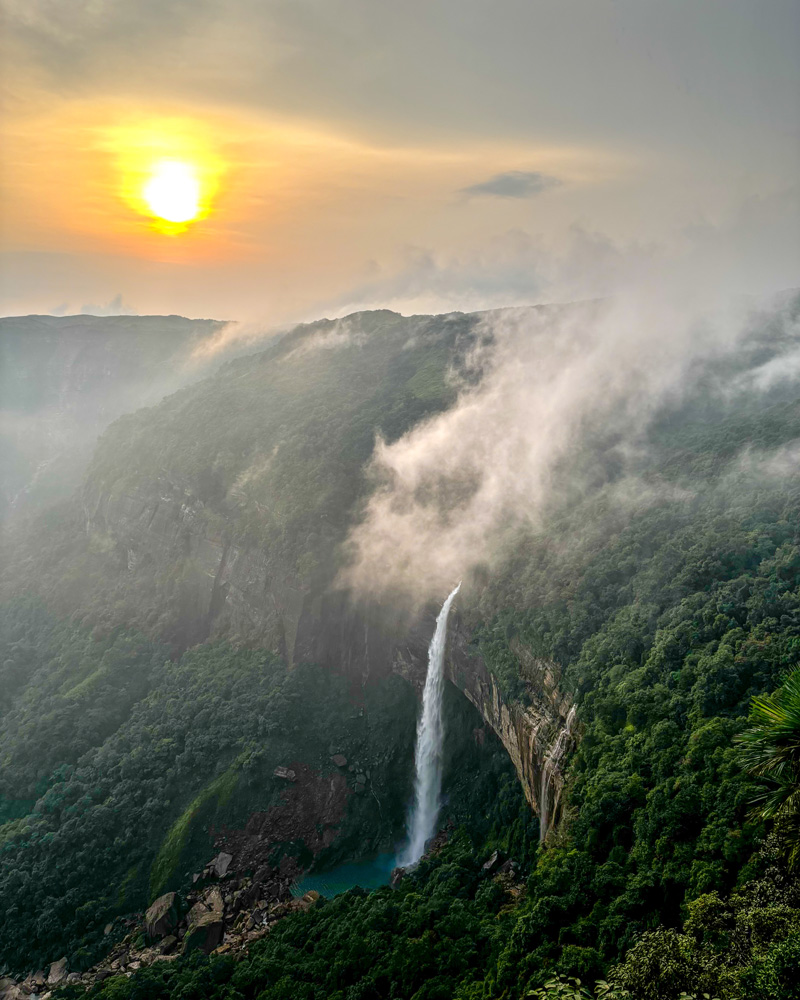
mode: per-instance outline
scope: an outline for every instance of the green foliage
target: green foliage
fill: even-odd
[[[40,629],[41,643],[24,652],[32,666],[7,716],[13,723],[3,730],[5,799],[23,812],[21,797],[35,783],[33,805],[0,829],[0,968],[47,963],[55,952],[73,954],[77,966],[106,945],[101,928],[116,915],[144,907],[159,888],[187,885],[191,874],[211,856],[210,826],[242,826],[251,813],[278,803],[282,791],[270,777],[275,766],[299,759],[318,771],[331,768],[328,747],[331,742],[369,762],[375,774],[370,808],[358,795],[342,829],[344,844],[392,839],[402,828],[406,800],[386,793],[385,789],[407,791],[416,705],[410,689],[397,678],[367,690],[361,708],[353,705],[346,680],[307,665],[288,672],[282,662],[261,651],[237,651],[224,644],[201,646],[176,662],[164,661],[161,648],[120,632],[104,638],[52,623]],[[105,699],[105,685],[91,681],[91,690],[107,716],[97,729],[73,724],[75,690],[107,665],[118,665],[119,705]],[[36,605],[10,612],[12,645],[20,642],[18,630],[27,613],[35,630],[44,622]],[[52,739],[35,739],[35,719],[44,716],[54,728]],[[61,654],[51,655],[57,635]],[[141,697],[131,705],[133,688]]]
[[[775,820],[786,843],[791,863],[795,864],[800,856],[800,668],[793,671],[781,687],[773,693],[754,697],[750,713],[750,727],[739,736],[739,756],[742,767],[764,781],[764,787],[755,798],[758,815],[765,820]],[[795,549],[795,564],[799,550]]]
[[[0,607],[0,693],[0,719],[0,794],[8,801],[35,801],[52,781],[56,768],[75,764],[84,753],[98,746],[128,718],[134,704],[144,696],[162,668],[167,655],[166,647],[127,630],[113,629],[106,634],[92,633],[51,617],[37,601],[18,601]]]
[[[567,978],[559,976],[548,980],[543,986],[528,992],[527,996],[532,997],[536,1000],[596,1000],[627,1000],[632,996],[626,989],[616,987],[603,980],[598,980],[593,991],[582,984],[580,979],[574,978]]]
[[[348,893],[283,921],[240,962],[194,957],[98,986],[92,996],[434,1000],[630,994],[632,1000],[672,1000],[705,994],[725,1000],[791,1000],[799,954],[796,877],[760,851],[774,814],[748,815],[764,775],[789,775],[796,757],[774,717],[791,714],[783,696],[766,698],[797,667],[800,652],[800,489],[795,460],[800,421],[796,379],[787,378],[760,388],[752,373],[796,336],[788,327],[754,334],[737,353],[688,373],[681,395],[655,412],[631,451],[624,404],[602,427],[587,427],[552,474],[550,499],[507,551],[494,553],[493,575],[476,573],[477,604],[465,613],[473,638],[507,698],[525,700],[536,670],[552,670],[577,702],[580,737],[562,798],[566,825],[545,850],[538,850],[535,824],[496,757],[476,759],[469,742],[448,742],[451,813],[465,829],[395,890]],[[98,449],[86,496],[123,504],[132,491],[187,500],[199,532],[260,553],[268,569],[311,593],[322,593],[344,557],[339,545],[372,484],[364,473],[376,432],[391,440],[453,399],[446,373],[470,347],[475,329],[468,317],[441,324],[380,313],[299,330],[264,355],[231,364],[218,377],[114,425]],[[169,886],[187,876],[217,803],[206,791],[241,758],[225,819],[263,804],[251,790],[298,745],[321,767],[328,742],[382,746],[381,809],[398,816],[407,801],[413,710],[408,714],[403,765],[389,753],[403,726],[373,705],[373,729],[362,732],[344,682],[308,665],[290,674],[264,656],[215,645],[196,648],[170,667],[111,737],[62,772],[49,772],[47,793],[29,817],[12,819],[0,863],[14,912],[0,932],[21,928],[37,958],[56,940],[80,941],[70,908],[101,888],[80,862],[74,887],[48,863],[54,855],[79,860],[88,832],[108,855],[103,884],[125,885],[125,906],[141,905],[159,850]],[[202,563],[182,553],[138,573],[114,569],[113,537],[96,525],[80,563],[65,541],[66,564],[91,569],[88,620],[135,622],[151,635],[181,625],[169,638],[188,645],[190,620],[208,627]],[[327,864],[377,843],[361,796],[338,843],[319,862]],[[482,876],[480,864],[495,845],[520,861],[524,893]],[[754,776],[743,769],[738,745],[753,698],[760,740]],[[89,778],[102,797],[74,817],[61,806]],[[61,700],[94,696],[98,663],[58,695]],[[179,740],[150,773],[145,765],[155,741],[174,739]],[[152,800],[149,842],[132,819]],[[107,800],[115,811],[104,827],[92,810]],[[30,785],[6,793],[18,806]],[[103,898],[97,913],[114,910]]]
[[[507,848],[512,845],[515,827],[526,819],[523,797],[507,764],[501,775],[480,773],[474,777],[490,819],[479,844],[471,832],[461,828],[437,856],[424,861],[393,890],[387,886],[369,893],[357,888],[280,922],[265,939],[252,946],[248,957],[235,965],[193,956],[166,967],[162,964],[136,973],[128,983],[128,993],[110,980],[88,992],[89,1000],[111,1000],[118,997],[194,996],[194,983],[203,982],[207,998],[278,1000],[299,997],[310,999],[408,997],[450,1000],[455,984],[479,983],[497,955],[513,918],[512,898],[502,882],[488,877],[481,869],[482,860],[492,848]],[[492,791],[502,791],[503,806],[492,806]]]
[[[151,686],[104,741],[84,751],[81,730],[64,729],[64,744],[43,745],[37,765],[43,776],[38,797],[23,816],[6,824],[0,849],[0,967],[22,969],[46,965],[56,953],[69,955],[72,968],[84,967],[109,946],[101,928],[115,916],[143,909],[156,894],[168,889],[186,890],[193,875],[214,853],[210,828],[242,828],[251,814],[281,803],[282,787],[271,777],[275,766],[301,762],[319,773],[331,770],[330,747],[334,745],[371,773],[368,794],[351,794],[337,838],[316,860],[320,868],[395,845],[402,835],[410,791],[417,702],[409,685],[395,676],[364,686],[355,704],[349,680],[308,664],[287,672],[284,663],[262,651],[236,650],[224,643],[200,646],[174,662],[157,659],[158,669],[149,669],[155,647],[116,631],[113,640],[71,628],[63,631],[34,604],[7,611],[16,630],[27,616],[47,647],[60,635],[61,657],[45,661],[25,687],[24,706],[35,715],[37,694],[48,705],[57,690],[67,699],[111,650],[124,649],[126,670],[135,677],[144,665]],[[472,736],[478,721],[474,709],[452,690],[445,703],[447,730],[445,821],[468,822],[475,836],[513,849],[521,859],[535,842],[535,825],[506,756],[492,737],[480,747]],[[5,733],[12,775],[25,787],[28,771],[16,765],[15,750],[28,760],[28,733],[23,729],[17,743]],[[495,913],[499,900],[489,893],[482,904]],[[281,848],[291,852],[308,850],[299,842]],[[80,654],[70,658],[73,643]]]
[[[660,928],[642,935],[610,975],[613,981],[629,989],[634,997],[649,1000],[680,998],[688,993],[701,992],[703,996],[716,995],[733,1000],[793,1000],[796,996],[796,967],[791,966],[791,957],[800,947],[800,884],[785,867],[777,840],[773,835],[759,854],[757,861],[761,871],[757,877],[745,883],[724,899],[715,891],[700,896],[689,903],[682,929]]]
[[[225,773],[208,784],[190,804],[169,830],[152,867],[150,879],[150,897],[155,898],[160,895],[175,871],[188,839],[192,823],[202,808],[215,800],[218,806],[224,806],[233,792],[237,779],[237,770],[243,762],[238,759]]]

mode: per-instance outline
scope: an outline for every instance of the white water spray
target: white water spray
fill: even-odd
[[[415,864],[424,853],[426,843],[435,833],[440,806],[443,737],[442,702],[444,683],[443,672],[449,612],[453,601],[461,586],[460,582],[447,598],[437,618],[435,631],[429,647],[427,672],[423,696],[422,712],[417,727],[415,754],[415,799],[409,822],[409,841],[398,862],[403,868]]]

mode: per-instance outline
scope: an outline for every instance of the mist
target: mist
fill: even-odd
[[[694,295],[690,286],[666,281],[659,287],[653,281],[601,301],[561,307],[508,309],[486,313],[467,367],[480,380],[460,387],[457,405],[417,426],[392,444],[378,438],[369,473],[375,488],[357,525],[351,530],[347,545],[350,563],[339,579],[361,596],[385,598],[400,594],[417,606],[445,595],[455,582],[480,567],[494,570],[507,558],[521,532],[541,531],[548,511],[578,495],[598,473],[588,449],[588,464],[574,461],[589,436],[611,441],[616,464],[613,505],[629,509],[654,501],[659,490],[636,474],[647,448],[647,429],[655,413],[666,404],[677,405],[706,369],[734,354],[758,320],[751,302]],[[712,391],[760,391],[773,383],[779,370],[788,378],[796,367],[798,327],[789,316],[783,316],[785,356],[756,364],[754,371],[729,375]],[[788,459],[748,456],[743,467],[784,468]]]
[[[0,321],[0,519],[67,498],[80,482],[102,432],[116,418],[154,404],[183,387],[213,373],[222,361],[246,349],[252,341],[224,337],[229,325],[207,320],[117,314],[97,315],[9,317]]]

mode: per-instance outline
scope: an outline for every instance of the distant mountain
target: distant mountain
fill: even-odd
[[[215,320],[191,320],[176,316],[101,317],[81,315],[63,317],[33,316],[0,318],[0,517],[63,495],[77,485],[99,434],[120,414],[154,403],[180,386],[209,372],[219,363],[191,361],[192,352],[225,325]]]

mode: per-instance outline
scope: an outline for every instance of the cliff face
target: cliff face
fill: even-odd
[[[399,633],[392,634],[390,622],[375,608],[355,611],[344,593],[313,587],[296,573],[291,561],[260,546],[230,540],[227,521],[211,516],[205,504],[181,486],[165,479],[157,483],[130,487],[118,494],[86,492],[83,500],[89,547],[104,553],[109,589],[127,620],[159,635],[181,650],[210,638],[226,638],[236,643],[267,648],[283,656],[290,665],[310,660],[357,676],[388,669]]]
[[[308,589],[287,566],[260,549],[231,543],[210,529],[204,505],[173,484],[163,481],[156,492],[143,489],[98,498],[86,509],[88,532],[114,546],[122,586],[134,604],[150,595],[151,604],[144,613],[150,624],[184,647],[217,635],[264,646],[283,654],[291,664],[312,659],[358,680],[390,670],[401,675],[420,692],[424,683],[431,621],[418,622],[408,630],[390,621],[380,608],[352,608],[345,594]],[[574,738],[570,718],[571,700],[561,691],[558,667],[532,657],[522,646],[516,649],[529,697],[528,705],[508,699],[480,656],[470,649],[468,634],[456,616],[453,623],[446,668],[448,679],[468,698],[501,741],[517,771],[528,802],[547,828],[557,823],[563,778],[562,763]]]
[[[499,738],[516,770],[528,803],[540,818],[542,837],[557,824],[560,814],[560,802],[564,781],[563,764],[577,737],[572,700],[560,687],[561,677],[557,665],[535,658],[521,645],[516,648],[528,698],[527,704],[508,698],[480,655],[470,648],[468,631],[455,613],[452,618],[445,668],[447,678],[476,708],[485,722]],[[392,652],[392,669],[403,676],[421,692],[427,667],[427,645],[433,623],[429,622],[409,633],[405,642],[396,644]]]
[[[292,665],[311,660],[351,677],[356,682],[394,670],[422,690],[433,621],[409,622],[401,607],[351,604],[348,595],[332,588],[344,538],[370,486],[364,473],[378,433],[389,440],[453,400],[450,377],[474,342],[477,317],[404,318],[390,313],[367,313],[299,329],[268,351],[229,363],[210,379],[177,393],[158,406],[115,422],[102,439],[81,494],[89,548],[104,560],[104,591],[97,599],[105,614],[169,640],[178,651],[216,636],[278,652]],[[554,753],[569,710],[552,669],[537,664],[526,671],[529,705],[507,701],[481,659],[469,653],[467,634],[455,628],[448,674],[502,741],[518,773],[530,805],[546,817],[558,810],[561,751]]]
[[[563,763],[576,738],[571,700],[560,687],[560,670],[555,664],[532,657],[524,647],[517,647],[529,700],[528,705],[508,699],[481,657],[469,651],[466,633],[457,627],[453,633],[447,665],[447,676],[474,706],[502,742],[519,776],[527,801],[540,818],[542,837],[558,822],[560,802],[564,779]]]
[[[164,479],[155,484],[143,483],[116,494],[87,492],[83,500],[90,545],[108,551],[110,584],[121,596],[134,620],[166,637],[180,650],[218,634],[266,646],[292,658],[298,614],[291,580],[273,578],[276,570],[254,550],[232,545],[215,525],[209,523],[204,503],[177,484]]]
[[[369,313],[299,329],[265,352],[230,362],[212,377],[174,394],[155,407],[123,417],[107,429],[98,446],[80,496],[91,545],[110,556],[105,587],[125,619],[157,630],[180,647],[218,635],[279,650],[292,664],[304,659],[327,660],[329,647],[369,646],[371,658],[386,629],[340,635],[344,595],[330,593],[340,560],[340,547],[369,487],[365,472],[378,434],[389,440],[450,403],[455,394],[446,377],[471,345],[476,318],[404,318],[391,313]]]

